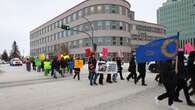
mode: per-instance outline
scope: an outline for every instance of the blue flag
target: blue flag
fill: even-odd
[[[179,43],[179,34],[175,35],[165,38],[157,40],[152,41],[149,43],[148,44],[139,46],[136,50],[136,60],[138,63],[154,61],[165,61],[173,58],[177,54],[177,50]]]

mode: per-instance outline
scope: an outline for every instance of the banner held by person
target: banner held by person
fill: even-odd
[[[86,56],[87,57],[89,58],[90,57],[92,52],[91,52],[90,48],[87,48],[86,50],[85,48]]]
[[[108,49],[106,48],[102,48],[102,53],[103,57],[107,57],[108,53]]]
[[[139,46],[136,50],[136,60],[138,63],[154,61],[165,61],[171,59],[176,56],[178,48],[179,40],[179,32],[177,35],[173,35],[173,36],[157,40],[151,42],[145,45],[143,45]]]
[[[105,61],[98,61],[97,64],[97,73],[105,74],[107,69],[107,66]]]
[[[112,74],[117,73],[117,69],[118,71],[116,62],[114,62],[110,61],[112,62],[107,62],[107,72],[108,74]]]
[[[39,59],[42,61],[46,60],[45,59],[45,55],[43,54],[39,54]]]

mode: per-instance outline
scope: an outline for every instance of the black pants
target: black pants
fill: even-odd
[[[107,74],[107,77],[106,82],[112,83],[110,82],[112,82],[111,79],[111,74]]]
[[[140,72],[139,76],[137,77],[137,81],[135,82],[138,82],[141,78],[142,80],[142,85],[145,84],[145,79],[146,73],[144,72]]]
[[[193,75],[191,76],[191,80],[192,84],[191,82],[193,90],[193,94],[195,94],[195,75]]]
[[[127,80],[129,80],[131,77],[133,79],[134,77],[134,82],[136,83],[137,76],[136,72],[132,72],[128,74],[130,75],[127,76]]]
[[[99,84],[103,84],[104,75],[102,74],[100,74],[99,80]]]
[[[174,97],[175,88],[175,84],[164,83],[164,86],[166,90],[166,93],[162,94],[163,95],[158,96],[158,100],[162,100],[166,98],[168,98],[168,104],[170,107],[173,103]]]
[[[119,70],[118,72],[120,76],[120,79],[123,80],[124,79],[122,74],[122,70]]]
[[[75,71],[75,74],[73,78],[74,78],[75,80],[76,76],[78,76],[78,80],[80,80],[80,71]]]
[[[183,89],[186,100],[186,102],[189,102],[190,100],[189,91],[187,86],[187,82],[183,79],[178,79],[177,84],[175,98],[178,99],[179,97],[179,92]]]

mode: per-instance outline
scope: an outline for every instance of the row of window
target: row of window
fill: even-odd
[[[67,42],[62,44],[58,44],[50,46],[40,48],[32,50],[30,51],[33,53],[44,53],[60,51],[60,50],[62,46],[62,45],[69,49],[73,49],[78,48],[87,47],[91,46],[91,40],[87,38],[84,39],[78,40],[76,40],[71,42]],[[94,38],[94,43],[98,44],[96,45],[99,46],[129,46],[130,44],[130,39],[126,37],[97,37],[99,38]]]
[[[194,46],[195,46],[195,38],[191,38],[184,40],[180,40],[180,46],[179,44],[180,48],[184,48],[185,44],[190,43]]]
[[[137,25],[136,28],[136,30],[141,31],[148,32],[161,33],[165,33],[165,30],[164,29],[151,27],[149,26]]]
[[[110,5],[96,5],[87,7],[80,10],[70,15],[65,18],[58,21],[48,26],[43,28],[36,32],[31,34],[31,37],[35,37],[46,33],[52,31],[57,28],[63,24],[68,24],[74,21],[79,19],[84,16],[87,16],[95,14],[99,14],[106,13],[111,14],[109,13],[114,14],[118,14],[123,15],[128,17],[132,17],[134,16],[132,12],[127,8],[123,6],[118,5],[114,5],[108,4]]]
[[[146,33],[145,35],[143,34],[138,35],[134,34],[130,37],[132,37],[131,40],[138,40],[147,41],[151,41],[156,40],[161,38],[163,37],[152,36],[148,36]]]
[[[92,25],[95,31],[96,30],[118,30],[130,32],[131,28],[132,30],[132,25],[129,24],[125,22],[119,21],[94,21],[93,23],[92,21]],[[40,39],[35,41],[31,41],[31,46],[36,46],[47,42],[51,42],[57,40],[58,40],[65,37],[69,37],[80,33],[77,31],[68,30],[68,31],[66,30],[64,31],[58,32],[45,37],[41,38]],[[74,30],[85,31],[90,31],[90,25],[87,23],[80,25],[73,28]]]

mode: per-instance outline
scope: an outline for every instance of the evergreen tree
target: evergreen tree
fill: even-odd
[[[6,50],[5,49],[2,55],[1,54],[1,59],[5,61],[8,61],[9,59],[8,55]]]
[[[20,52],[18,48],[18,46],[15,40],[12,45],[12,49],[10,53],[10,57],[11,59],[14,58],[20,58],[21,56],[20,57]]]

